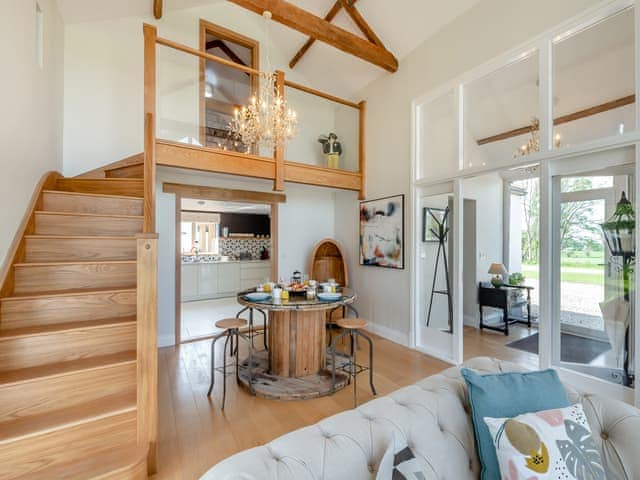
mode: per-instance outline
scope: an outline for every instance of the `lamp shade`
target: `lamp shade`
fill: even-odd
[[[500,275],[504,277],[508,274],[508,272],[505,266],[501,263],[492,263],[489,268],[488,273],[494,275]]]

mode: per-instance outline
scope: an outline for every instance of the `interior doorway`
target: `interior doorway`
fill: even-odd
[[[240,309],[236,300],[237,293],[278,277],[278,218],[279,204],[286,201],[286,195],[277,193],[247,191],[212,187],[164,183],[163,192],[175,194],[175,243],[176,247],[175,266],[175,343],[205,339],[215,335],[214,321],[235,316]]]

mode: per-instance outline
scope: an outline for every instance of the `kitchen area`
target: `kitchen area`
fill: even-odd
[[[218,319],[235,316],[239,309],[236,299],[236,293],[268,281],[272,275],[272,241],[270,205],[242,203],[183,198],[181,202],[180,242],[181,268],[181,341],[188,341],[210,337],[218,332],[213,325]]]

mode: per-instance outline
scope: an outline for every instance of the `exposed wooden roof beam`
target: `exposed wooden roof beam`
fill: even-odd
[[[221,50],[233,61],[244,66],[248,66],[247,63],[240,58],[223,40],[217,39],[210,41],[206,42],[206,49],[207,51],[211,49],[218,48]]]
[[[555,118],[553,122],[555,126],[567,123],[601,113],[624,106],[635,103],[635,95],[630,95],[607,102],[562,116]],[[531,132],[531,126],[526,126],[515,129],[477,140],[478,146],[499,141],[525,134]]]
[[[356,25],[369,41],[381,48],[385,48],[385,46],[357,9],[355,8],[353,0],[341,0],[342,6],[345,11],[349,15]]]
[[[153,0],[153,12],[155,19],[161,19],[163,14],[163,0]]]
[[[315,38],[309,37],[307,40],[294,56],[290,62],[289,67],[293,69],[295,66],[309,49],[315,42]],[[325,21],[330,22],[332,21],[342,8],[342,0],[336,0],[336,1],[331,8],[324,18]],[[357,0],[353,0],[351,5],[356,4]]]
[[[392,72],[398,71],[398,61],[390,52],[355,35],[342,28],[336,26],[319,17],[284,0],[228,0],[233,3],[259,14],[267,10],[271,12],[274,20],[313,38],[331,45],[340,50],[358,57],[366,61]]]

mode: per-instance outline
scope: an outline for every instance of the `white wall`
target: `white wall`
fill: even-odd
[[[271,191],[273,182],[168,168],[159,168],[157,178],[157,230],[159,234],[158,285],[159,294],[158,313],[159,345],[163,346],[172,345],[174,340],[175,308],[175,195],[162,192],[162,182],[179,183],[258,191]],[[295,269],[304,272],[308,270],[310,255],[315,244],[322,239],[335,236],[335,196],[337,192],[331,189],[298,185],[287,185],[286,195],[287,199],[286,203],[280,205],[278,219],[278,247],[279,275],[288,279]]]
[[[69,175],[77,174],[143,151],[143,22],[157,25],[159,36],[197,48],[199,44],[199,19],[206,19],[261,42],[260,65],[265,69],[267,48],[264,42],[264,21],[260,16],[227,2],[218,3],[176,11],[167,11],[160,22],[143,16],[65,25],[64,172]],[[197,137],[199,117],[198,86],[199,60],[195,57],[163,47],[157,47],[158,78],[158,137],[177,141],[186,136]],[[340,117],[340,106],[288,88],[289,105],[297,111],[302,132],[286,151],[287,160],[322,165],[321,146],[317,141],[318,135],[335,130],[343,142],[349,143],[348,151],[354,152],[358,137],[348,129],[335,124]],[[274,43],[270,52],[271,68],[285,70],[286,77],[298,83],[309,84],[297,71],[288,70],[288,58],[282,57]]]
[[[596,3],[596,0],[542,0],[535,2],[523,0],[484,0],[448,25],[402,60],[397,73],[381,77],[361,91],[359,96],[367,101],[367,130],[366,134],[368,198],[405,193],[409,199],[411,163],[411,100],[429,92],[467,71],[526,41]],[[408,342],[410,331],[410,267],[408,259],[412,248],[411,238],[410,212],[406,212],[406,251],[408,268],[403,271],[362,267],[351,261],[350,272],[353,287],[361,293],[357,305],[380,332],[400,341]],[[351,232],[357,227],[357,215],[336,217],[336,231]],[[357,199],[340,195],[336,211],[357,211]]]
[[[0,18],[0,57],[3,67],[0,76],[0,104],[2,108],[0,119],[0,143],[2,147],[0,158],[0,169],[3,173],[0,177],[0,226],[0,263],[4,259],[24,214],[25,209],[38,182],[46,171],[62,169],[62,148],[61,143],[62,121],[62,91],[63,25],[55,0],[37,0],[44,15],[44,58],[43,69],[39,66],[36,57],[36,2],[32,0],[3,0]]]

